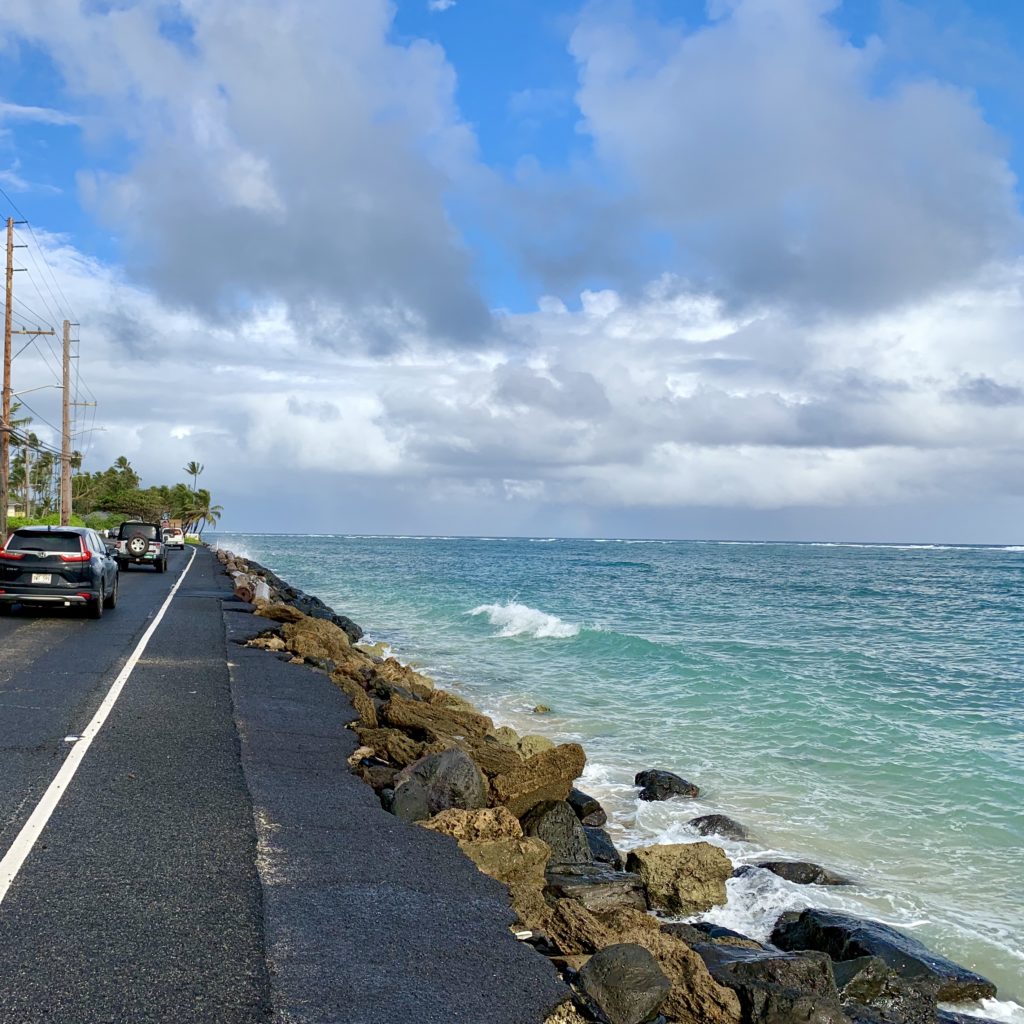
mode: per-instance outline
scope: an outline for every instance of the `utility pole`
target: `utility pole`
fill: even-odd
[[[62,438],[60,472],[60,525],[68,526],[72,512],[71,466],[71,442],[70,409],[71,398],[70,375],[71,354],[70,321],[63,321],[62,406]]]
[[[54,330],[12,330],[13,283],[14,227],[17,222],[8,216],[6,223],[6,260],[3,375],[2,399],[0,403],[0,545],[6,540],[8,527],[8,506],[10,498],[10,441],[13,428],[11,422],[11,406],[12,394],[11,381],[12,335],[54,335]]]

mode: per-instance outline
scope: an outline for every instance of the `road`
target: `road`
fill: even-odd
[[[353,718],[351,704],[324,674],[239,644],[268,624],[234,600],[210,552],[173,554],[167,575],[141,569],[122,573],[119,607],[94,621],[64,611],[24,612],[0,619],[0,1024],[147,1024],[153,1022],[220,1024],[540,1024],[567,994],[550,965],[509,933],[513,919],[504,887],[479,873],[448,837],[395,820],[344,764],[358,742],[344,724]],[[31,849],[23,841],[51,805],[55,786],[78,763]],[[125,677],[122,690],[97,733],[93,724]],[[153,624],[152,637],[133,667],[133,653]],[[162,618],[160,609],[185,573]]]

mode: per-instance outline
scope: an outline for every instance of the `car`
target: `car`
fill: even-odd
[[[17,604],[31,606],[82,607],[91,618],[101,618],[105,608],[113,609],[118,604],[119,566],[97,532],[87,528],[47,526],[24,526],[13,531],[0,551],[0,612],[7,613]]]
[[[180,528],[170,527],[162,528],[162,537],[165,544],[168,548],[176,548],[184,550],[185,546],[185,536],[183,532]]]
[[[130,565],[137,564],[151,565],[159,572],[167,572],[167,548],[163,541],[160,528],[157,524],[134,520],[121,523],[116,544],[116,557],[119,568],[123,571]]]

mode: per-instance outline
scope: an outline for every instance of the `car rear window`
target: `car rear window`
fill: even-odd
[[[50,552],[81,552],[81,540],[80,535],[73,533],[51,532],[44,533],[30,532],[21,533],[16,531],[12,536],[6,550],[42,550]]]
[[[158,539],[158,531],[155,526],[144,524],[122,524],[120,531],[120,538],[124,538],[139,534],[151,540]]]

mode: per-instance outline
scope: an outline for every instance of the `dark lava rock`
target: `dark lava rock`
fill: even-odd
[[[733,841],[749,841],[750,837],[747,828],[728,816],[720,814],[712,814],[696,817],[687,823],[701,835],[717,835]]]
[[[764,944],[732,929],[706,922],[695,922],[692,927],[704,936],[701,941],[717,944],[732,945],[761,950],[767,948]]]
[[[394,792],[390,809],[398,817],[408,821],[423,820],[449,808],[476,809],[485,807],[487,803],[485,780],[480,770],[467,753],[456,747],[439,753],[427,755],[404,768],[395,778]]]
[[[577,982],[582,993],[601,1013],[610,1024],[643,1024],[653,1019],[669,993],[671,984],[650,952],[640,945],[624,943],[605,947],[594,954],[578,973]]]
[[[600,827],[584,826],[584,830],[593,860],[597,862],[606,864],[617,870],[622,870],[624,866],[624,861],[621,854],[614,845],[607,831]]]
[[[639,798],[646,801],[661,801],[669,799],[674,796],[697,797],[700,791],[698,787],[672,772],[651,769],[639,773],[635,776],[634,785],[642,787]]]
[[[604,864],[585,865],[559,865],[546,873],[545,895],[554,899],[565,898],[575,900],[592,912],[600,914],[625,909],[647,910],[646,896],[642,880],[633,873],[612,870]]]
[[[879,958],[871,956],[833,963],[833,974],[844,1006],[850,1004],[855,1012],[862,1006],[874,1011],[885,1020],[897,1024],[934,1024],[936,1011],[936,985],[934,981],[912,982],[901,977]]]
[[[605,825],[607,821],[607,815],[598,800],[573,787],[567,797],[567,801],[581,821],[583,825],[599,827]]]
[[[593,859],[584,828],[572,807],[565,801],[544,801],[529,810],[520,821],[525,834],[543,840],[551,849],[550,864],[590,864]]]
[[[828,957],[818,953],[785,953],[774,950],[763,951],[724,945],[703,944],[692,947],[700,954],[715,980],[733,989],[740,1001],[744,1024],[849,1024],[840,1004]]]
[[[378,794],[385,789],[393,789],[395,777],[398,773],[397,769],[389,765],[365,765],[360,767],[358,773],[364,781],[372,787]]]
[[[311,656],[307,655],[304,659],[305,664],[323,671],[329,674],[336,670],[336,664],[332,659],[316,656]]]
[[[916,983],[934,981],[937,986],[936,994],[939,1001],[962,1002],[994,997],[997,989],[990,981],[958,964],[929,950],[921,943],[885,924],[855,917],[812,908],[804,911],[794,920],[792,914],[784,914],[777,923],[770,941],[780,948],[790,950],[806,949],[821,950],[837,961],[854,959],[865,956],[877,956],[903,978]]]
[[[740,877],[760,868],[786,880],[797,884],[838,886],[852,884],[851,880],[828,869],[809,862],[791,861],[763,861],[740,867],[734,873],[734,877]]]

